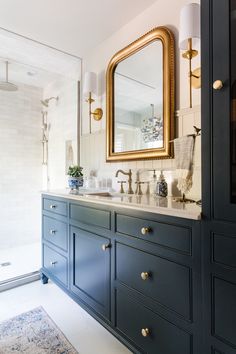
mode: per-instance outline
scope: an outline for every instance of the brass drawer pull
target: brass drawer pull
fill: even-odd
[[[52,261],[50,262],[51,266],[53,266],[54,267],[57,263],[57,261]]]
[[[147,328],[143,328],[141,331],[142,336],[144,337],[148,337],[150,334],[150,330]]]
[[[103,244],[102,246],[102,250],[105,251],[112,246],[109,244]]]
[[[144,235],[148,234],[151,230],[151,228],[147,227],[142,227],[141,229],[141,233]]]
[[[220,80],[216,80],[215,82],[214,80],[213,86],[214,90],[221,90],[223,87],[223,82]]]
[[[150,276],[148,272],[142,272],[141,275],[142,280],[147,280],[149,277]]]
[[[56,230],[52,229],[49,231],[51,235],[55,235],[56,234]]]
[[[58,205],[50,205],[50,209],[55,209],[57,206]]]

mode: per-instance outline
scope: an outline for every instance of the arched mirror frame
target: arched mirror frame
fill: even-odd
[[[174,41],[174,37],[171,31],[165,27],[158,27],[155,28],[115,54],[110,61],[107,69],[106,78],[106,99],[107,121],[106,135],[107,137],[107,161],[112,162],[147,159],[163,159],[171,158],[173,149],[170,140],[172,140],[174,136],[174,117],[175,95],[175,62]],[[163,148],[152,148],[141,150],[118,152],[114,152],[114,73],[116,68],[119,63],[151,43],[158,40],[162,41],[163,51]]]

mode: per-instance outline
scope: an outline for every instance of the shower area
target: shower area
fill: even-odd
[[[79,120],[79,86],[81,65],[80,59],[42,45],[11,33],[1,30],[0,35],[0,176],[0,290],[15,282],[38,277],[41,261],[41,198],[40,191],[49,188],[54,189],[66,187],[67,150],[73,151],[70,163],[78,163]]]

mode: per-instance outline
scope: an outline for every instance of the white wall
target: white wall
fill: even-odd
[[[93,121],[92,131],[97,131],[101,129],[105,129],[106,101],[105,88],[105,72],[110,59],[117,51],[123,48],[153,28],[159,26],[166,26],[172,30],[175,36],[176,48],[176,110],[188,107],[189,105],[188,86],[188,65],[187,60],[183,59],[178,48],[178,38],[179,16],[181,7],[189,1],[183,0],[158,0],[150,7],[126,25],[112,35],[105,41],[96,47],[95,47],[93,51],[83,58],[83,72],[88,71],[94,71],[98,73],[99,77],[99,96],[94,104],[94,108],[97,105],[102,107],[104,111],[104,118],[99,122]],[[88,108],[86,103],[83,103],[83,110],[82,134],[87,133],[89,130]],[[200,104],[200,90],[193,90],[193,106]],[[199,67],[200,56],[193,59],[193,68]]]
[[[42,159],[41,136],[41,107],[40,102],[43,93],[41,89],[30,86],[19,84],[19,90],[15,92],[0,92],[0,104],[1,108],[0,119],[0,196],[0,249],[7,247],[12,247],[34,242],[40,240],[41,220],[40,214],[41,200],[39,191],[42,189]]]
[[[176,120],[176,135],[180,136],[194,133],[193,125],[200,127],[200,90],[193,90],[193,103],[194,109],[190,110],[185,108],[189,107],[188,84],[188,62],[182,58],[178,46],[178,36],[179,16],[181,7],[188,1],[184,0],[158,0],[150,7],[99,45],[83,59],[83,71],[94,71],[98,73],[99,79],[99,87],[97,100],[92,107],[102,107],[104,112],[103,118],[100,122],[92,121],[92,135],[88,135],[89,127],[88,105],[83,100],[82,123],[81,156],[81,165],[85,167],[85,171],[88,175],[91,170],[96,170],[99,177],[109,177],[113,178],[113,187],[118,188],[117,184],[113,177],[115,172],[118,168],[129,169],[149,169],[156,168],[157,170],[164,169],[169,181],[174,181],[174,160],[157,160],[139,161],[119,163],[105,163],[105,145],[106,111],[105,74],[109,60],[115,53],[153,28],[159,26],[166,26],[172,30],[174,34],[176,43],[176,108],[179,112],[179,116]],[[201,175],[200,138],[197,139],[195,164],[194,167],[194,184],[190,194],[194,198],[201,199]],[[193,59],[193,68],[200,67],[200,56]]]
[[[48,108],[45,109],[48,111],[49,136],[48,149],[48,188],[58,189],[67,187],[66,164],[66,141],[71,140],[73,149],[74,163],[77,164],[78,154],[78,119],[77,121],[78,113],[78,81],[66,78],[61,78],[61,79],[49,85],[43,91],[44,99],[53,96],[58,96],[59,98],[58,102],[51,100]]]

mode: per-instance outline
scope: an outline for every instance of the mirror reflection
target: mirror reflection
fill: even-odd
[[[162,148],[164,143],[163,140],[163,46],[161,40],[155,40],[122,61],[118,63],[114,72],[114,152],[122,152],[148,149],[153,148]]]

